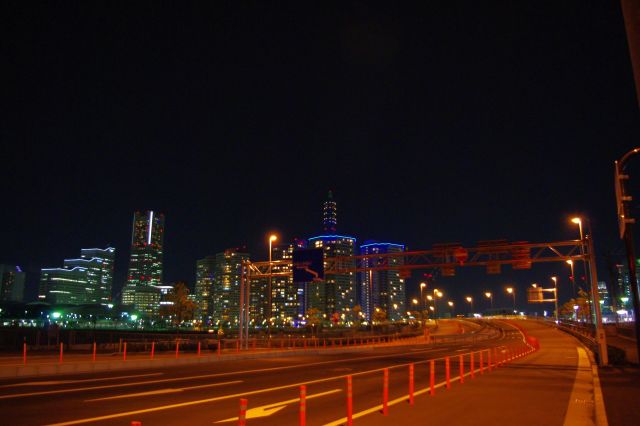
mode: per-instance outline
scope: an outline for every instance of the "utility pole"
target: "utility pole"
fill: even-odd
[[[635,248],[632,229],[635,223],[635,219],[631,217],[629,203],[633,198],[627,194],[625,183],[630,177],[624,174],[627,160],[633,155],[640,152],[640,147],[633,149],[625,154],[620,160],[615,162],[615,185],[620,236],[624,240],[626,249],[630,285],[633,301],[632,301],[635,323],[636,345],[640,354],[640,298],[638,292],[636,269],[636,263]]]

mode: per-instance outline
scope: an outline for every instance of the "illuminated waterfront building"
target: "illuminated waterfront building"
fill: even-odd
[[[406,312],[406,297],[404,280],[400,275],[400,270],[370,270],[361,273],[360,288],[360,304],[367,320],[371,320],[374,309],[379,308],[387,313],[387,318],[392,321],[401,320]],[[360,246],[360,255],[399,253],[405,250],[404,246],[400,244],[374,242]],[[373,267],[382,263],[392,266],[404,264],[404,259],[400,257],[379,258],[371,257],[362,260],[362,268]]]
[[[77,259],[64,259],[64,266],[67,270],[77,267],[85,268],[87,276],[86,279],[87,283],[85,299],[86,303],[107,304],[111,303],[111,295],[113,279],[115,248],[109,247],[103,249],[97,248],[81,249],[81,257]]]
[[[165,218],[163,214],[152,211],[134,213],[131,246],[131,254],[126,285],[122,292],[122,305],[132,305],[139,311],[151,316],[157,315],[160,301],[160,292],[156,287],[162,285],[163,267],[163,247]]]
[[[0,302],[22,302],[24,296],[25,274],[19,266],[14,265],[0,264]]]
[[[356,298],[356,278],[354,272],[334,274],[325,274],[325,279],[321,281],[305,283],[304,290],[304,305],[303,309],[304,315],[311,308],[316,308],[325,315],[330,316],[335,313],[342,314],[347,312],[354,306]],[[330,190],[327,199],[323,204],[323,229],[327,234],[314,237],[308,239],[308,248],[319,248],[323,250],[323,258],[344,256],[350,257],[354,256],[356,240],[354,237],[334,234],[337,227],[337,207]],[[355,267],[355,260],[351,258],[340,262],[335,267],[342,268]]]
[[[93,293],[86,292],[88,288],[87,273],[87,268],[81,267],[74,267],[72,268],[42,268],[39,285],[38,300],[44,302],[52,304],[80,304],[91,303],[87,296]]]
[[[211,291],[211,302],[212,320],[213,324],[228,327],[236,327],[239,319],[239,309],[240,287],[242,261],[249,260],[250,256],[249,254],[237,248],[234,248],[215,255],[215,266],[213,284]]]
[[[272,277],[272,316],[276,324],[288,324],[295,319],[298,311],[297,288],[294,284],[292,275],[276,276]],[[284,263],[273,265],[272,273],[290,273],[292,269],[292,261],[294,248],[294,244],[278,245],[272,247],[272,261],[284,261]]]
[[[216,256],[208,256],[203,259],[198,260],[196,264],[196,282],[195,286],[194,299],[196,306],[195,318],[199,320],[206,321],[211,315],[211,292],[214,281],[214,274],[216,262]]]
[[[42,268],[41,273],[38,300],[53,304],[108,304],[111,300],[111,291],[113,276],[115,249],[111,247],[101,248],[81,249],[81,258],[65,259],[62,268]]]

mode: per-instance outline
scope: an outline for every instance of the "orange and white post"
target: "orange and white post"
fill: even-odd
[[[347,385],[347,426],[352,426],[353,422],[353,406],[352,383],[352,377],[353,376],[349,375],[346,377]]]
[[[446,389],[450,389],[451,388],[450,377],[450,359],[447,355],[447,357],[445,357],[445,361],[446,379]]]
[[[435,361],[431,359],[430,364],[430,395],[433,396],[435,395]]]
[[[240,398],[240,406],[238,420],[238,426],[246,426],[246,416],[247,406],[248,400],[245,398]]]
[[[464,359],[463,355],[459,355],[459,380],[462,385],[464,382]]]
[[[300,388],[300,395],[299,416],[299,426],[306,426],[306,385],[301,385]]]
[[[409,366],[409,404],[412,405],[414,404],[414,365],[412,362]]]
[[[383,371],[383,403],[382,414],[386,416],[387,414],[388,416],[388,402],[389,394],[388,390],[389,382],[389,371],[386,367]]]

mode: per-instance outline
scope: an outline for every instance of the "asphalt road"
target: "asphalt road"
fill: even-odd
[[[497,347],[501,350],[523,345],[521,335],[504,323],[505,332],[485,340],[444,343],[435,346],[422,343],[374,347],[351,353],[335,353],[331,351],[318,355],[242,360],[154,369],[133,370],[87,375],[40,377],[36,379],[6,380],[0,382],[0,407],[6,419],[0,423],[16,425],[68,424],[128,425],[132,420],[141,421],[143,425],[186,425],[237,424],[239,398],[248,399],[248,425],[298,425],[300,385],[306,384],[307,402],[307,425],[330,423],[346,415],[346,375],[352,375],[354,413],[379,405],[382,397],[383,369],[389,367],[389,399],[408,394],[409,363],[414,363],[415,390],[424,389],[429,385],[429,360],[435,360],[435,383],[442,383],[445,379],[445,357],[449,355],[452,378],[458,375],[460,355],[464,355],[464,369],[469,370],[469,352],[477,351],[474,356],[477,369],[480,350]],[[485,366],[487,352],[483,354]]]

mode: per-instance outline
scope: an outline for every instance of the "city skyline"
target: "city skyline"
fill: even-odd
[[[600,4],[587,7],[572,1],[551,5],[514,4],[507,8],[488,5],[481,10],[411,4],[327,6],[319,11],[291,4],[277,11],[254,6],[210,4],[185,14],[176,27],[171,10],[155,5],[152,21],[145,6],[132,5],[123,16],[90,4],[81,7],[5,4],[2,29],[10,63],[2,139],[7,142],[6,166],[0,170],[10,208],[0,209],[0,262],[21,266],[27,273],[26,293],[33,296],[40,267],[54,265],[80,247],[117,247],[115,288],[126,280],[130,218],[133,209],[162,211],[168,217],[165,247],[164,282],[187,281],[193,289],[196,260],[229,247],[245,245],[257,258],[267,259],[266,237],[274,231],[286,242],[318,231],[318,204],[328,189],[333,190],[340,209],[339,228],[359,238],[404,243],[409,250],[450,242],[472,245],[481,240],[542,241],[576,239],[578,231],[566,220],[577,214],[591,218],[601,276],[607,277],[606,255],[624,253],[617,232],[612,163],[637,143],[640,128],[629,54],[619,5]],[[466,280],[461,273],[448,281],[461,291],[491,285],[492,276]],[[630,183],[640,179],[638,160],[629,162]],[[229,15],[246,17],[231,27],[216,18]],[[417,277],[408,280],[409,296],[416,289]],[[50,158],[65,161],[65,167],[51,167]],[[503,274],[502,281],[517,279]]]

